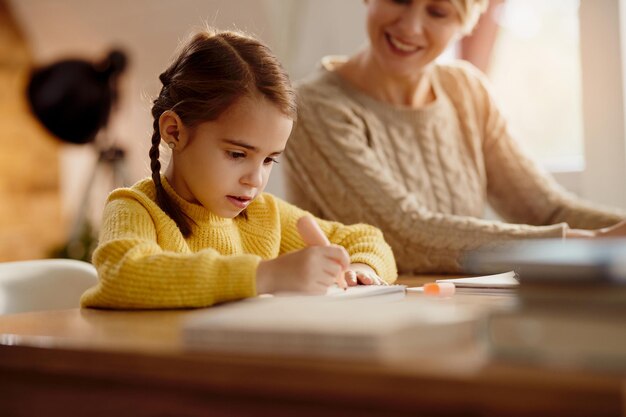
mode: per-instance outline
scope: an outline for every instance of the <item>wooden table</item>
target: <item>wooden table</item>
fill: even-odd
[[[0,416],[65,416],[74,415],[105,416],[239,416],[260,415],[283,416],[440,416],[447,415],[526,416],[562,415],[567,416],[624,416],[626,385],[626,375],[601,373],[579,370],[558,370],[480,360],[471,355],[456,364],[416,354],[415,359],[405,363],[369,363],[365,362],[198,353],[186,351],[182,346],[180,334],[181,322],[193,312],[185,310],[132,312],[73,309],[0,316]],[[512,302],[510,297],[465,295],[441,301],[488,310]],[[412,285],[432,280],[428,278],[405,278],[402,282]]]

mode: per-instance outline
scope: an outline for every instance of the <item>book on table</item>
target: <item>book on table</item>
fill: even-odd
[[[188,350],[285,356],[377,360],[407,358],[424,353],[440,353],[476,342],[479,333],[479,319],[469,311],[454,305],[442,305],[430,300],[390,300],[384,297],[349,298],[322,296],[274,296],[248,299],[216,306],[194,313],[183,325],[183,344]]]
[[[455,284],[456,291],[459,293],[472,294],[507,294],[514,293],[519,287],[519,280],[516,272],[512,270],[503,273],[481,276],[462,278],[436,279],[436,283],[445,283],[447,282]]]
[[[465,257],[465,266],[472,272],[483,273],[496,270],[513,269],[519,274],[520,285],[517,291],[517,308],[505,311],[495,311],[488,316],[486,333],[491,352],[495,357],[510,361],[530,362],[548,365],[610,370],[626,372],[626,238],[613,238],[599,240],[572,240],[552,239],[531,240],[507,244],[494,248],[477,250]]]
[[[593,312],[559,308],[547,309],[522,307],[511,311],[502,311],[490,314],[487,319],[487,335],[489,348],[495,358],[504,360],[552,366],[600,370],[605,371],[626,372],[626,308],[609,315],[608,311],[597,313]]]
[[[468,252],[463,259],[464,270],[473,274],[488,274],[511,270],[515,270],[522,285],[527,282],[557,281],[572,282],[595,282],[607,280],[621,280],[626,279],[626,238],[607,238],[603,239],[573,239],[569,240],[557,239],[532,239],[501,244],[497,246],[484,248]]]
[[[461,294],[486,295],[491,295],[514,294],[520,285],[515,271],[507,271],[509,272],[483,276],[477,276],[462,278],[455,278],[437,279],[435,283],[451,283],[455,285],[455,292]],[[405,290],[408,292],[424,293],[424,286],[410,287]]]

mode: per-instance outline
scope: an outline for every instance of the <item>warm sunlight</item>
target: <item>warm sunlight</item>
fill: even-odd
[[[583,134],[579,26],[578,13],[580,0],[508,0],[496,13],[500,28],[489,75],[494,87],[495,94],[519,140],[531,154],[553,171],[583,169]]]

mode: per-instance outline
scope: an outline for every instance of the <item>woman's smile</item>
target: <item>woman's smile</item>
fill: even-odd
[[[395,37],[389,33],[385,33],[385,37],[392,52],[403,56],[407,56],[420,51],[424,49],[423,47],[406,42],[397,37]]]

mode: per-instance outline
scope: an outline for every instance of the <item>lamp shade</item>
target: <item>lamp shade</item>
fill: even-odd
[[[114,49],[102,62],[94,63],[76,59],[62,60],[51,65],[33,69],[27,88],[27,96],[32,111],[39,121],[57,138],[71,143],[82,144],[92,141],[100,129],[106,125],[112,105],[116,98],[116,79],[126,66],[126,55]]]

